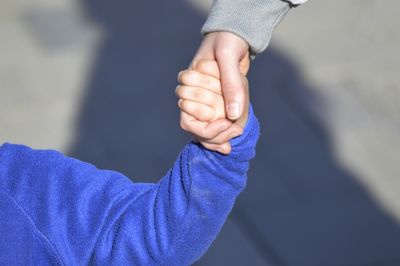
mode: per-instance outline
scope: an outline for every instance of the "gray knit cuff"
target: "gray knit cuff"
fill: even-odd
[[[228,31],[236,34],[248,42],[252,54],[258,54],[266,49],[270,41],[273,29],[278,24],[288,11],[290,7],[288,3],[280,0],[213,0],[213,4],[211,10],[207,19],[200,32],[204,35],[210,32],[219,31]]]

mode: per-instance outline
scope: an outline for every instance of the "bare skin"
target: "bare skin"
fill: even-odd
[[[244,39],[233,33],[224,31],[210,32],[205,36],[199,48],[190,65],[189,69],[195,69],[198,62],[205,59],[217,61],[219,69],[220,77],[222,88],[222,94],[225,101],[225,109],[228,118],[232,121],[234,121],[241,117],[246,109],[245,106],[245,89],[242,82],[242,75],[246,76],[250,66],[249,47],[248,43]]]
[[[178,105],[181,110],[181,117],[180,124],[182,129],[190,133],[206,148],[212,150],[225,154],[229,154],[231,150],[229,140],[242,134],[243,130],[248,118],[249,98],[249,93],[247,80],[244,75],[240,74],[241,84],[244,90],[244,110],[241,116],[234,122],[230,121],[227,117],[220,79],[220,72],[217,62],[213,60],[199,60],[194,68],[180,72],[178,79],[180,84],[176,90],[176,94],[179,99]]]

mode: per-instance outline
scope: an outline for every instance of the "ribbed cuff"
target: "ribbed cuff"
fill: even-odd
[[[273,29],[278,24],[288,11],[290,7],[288,3],[280,0],[214,0],[211,10],[207,19],[200,32],[204,35],[210,32],[221,31],[229,31],[239,36],[248,42],[252,54],[258,54],[266,49],[270,41]]]

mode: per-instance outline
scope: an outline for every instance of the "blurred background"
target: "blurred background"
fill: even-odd
[[[196,265],[272,265],[283,266],[400,265],[400,77],[400,37],[399,0],[310,1],[303,6],[292,10],[275,31],[272,43],[266,52],[255,59],[249,75],[253,105],[261,124],[261,135],[256,158],[252,161],[247,188],[240,197],[222,231],[207,253]],[[153,183],[168,170],[188,138],[179,128],[175,92],[177,72],[188,66],[201,40],[200,29],[205,19],[209,2],[204,0],[144,1],[120,0],[1,0],[0,8],[0,142],[22,143],[37,148],[56,149],[102,168],[118,170],[136,181]]]

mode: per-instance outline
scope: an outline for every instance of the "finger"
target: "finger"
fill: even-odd
[[[208,90],[206,90],[202,88],[179,85],[176,89],[175,93],[176,93],[177,97],[181,99],[192,101],[207,105],[214,109],[215,111],[218,107],[218,109],[222,109],[221,107],[222,105],[223,107],[224,103],[222,96],[214,93]]]
[[[222,92],[225,102],[225,107],[228,118],[232,120],[236,120],[242,115],[244,107],[245,101],[245,95],[244,88],[242,84],[241,76],[239,68],[239,61],[232,57],[226,56],[218,59],[218,63],[220,71],[221,77]]]
[[[216,145],[218,144],[213,144],[205,142],[200,141],[200,142],[206,149],[219,152],[226,155],[230,153],[231,151],[231,146],[229,142],[225,142],[227,143]]]
[[[211,139],[215,137],[230,127],[232,124],[231,122],[225,119],[219,119],[210,123],[208,122],[203,122],[198,120],[194,117],[183,111],[182,110],[181,115],[180,125],[182,129],[192,134],[197,138],[207,139]]]
[[[211,76],[219,80],[220,80],[220,73],[219,69],[218,64],[215,60],[207,59],[201,59],[200,61],[199,59],[193,67],[193,70],[195,70],[203,74]]]
[[[224,143],[228,142],[232,139],[239,136],[243,133],[243,129],[239,126],[235,124],[234,123],[231,127],[217,135],[217,136],[211,139],[207,139],[199,138],[199,141],[203,141],[212,144],[220,145]]]
[[[203,122],[198,120],[194,117],[183,111],[182,110],[181,115],[180,125],[182,129],[192,134],[196,137],[206,139],[211,139],[215,137],[222,132],[228,129],[232,124],[229,120],[223,119],[219,119],[210,123],[208,122]]]
[[[204,60],[211,60],[215,59],[214,48],[214,44],[210,43],[207,43],[207,35],[203,40],[201,44],[201,45],[197,51],[188,68],[191,69],[195,69],[196,66],[199,61]]]
[[[178,105],[181,110],[185,112],[199,120],[204,122],[208,122],[212,120],[215,116],[216,112],[215,112],[214,108],[211,107],[207,105],[201,103],[188,100],[185,100],[181,99],[178,101]]]
[[[220,80],[212,76],[200,73],[200,72],[192,70],[184,70],[179,73],[178,78],[178,82],[183,85],[204,88],[218,94],[222,95],[221,90],[221,85]]]
[[[250,54],[249,50],[248,50],[241,60],[239,64],[240,73],[244,76],[247,76],[247,74],[250,68]]]

